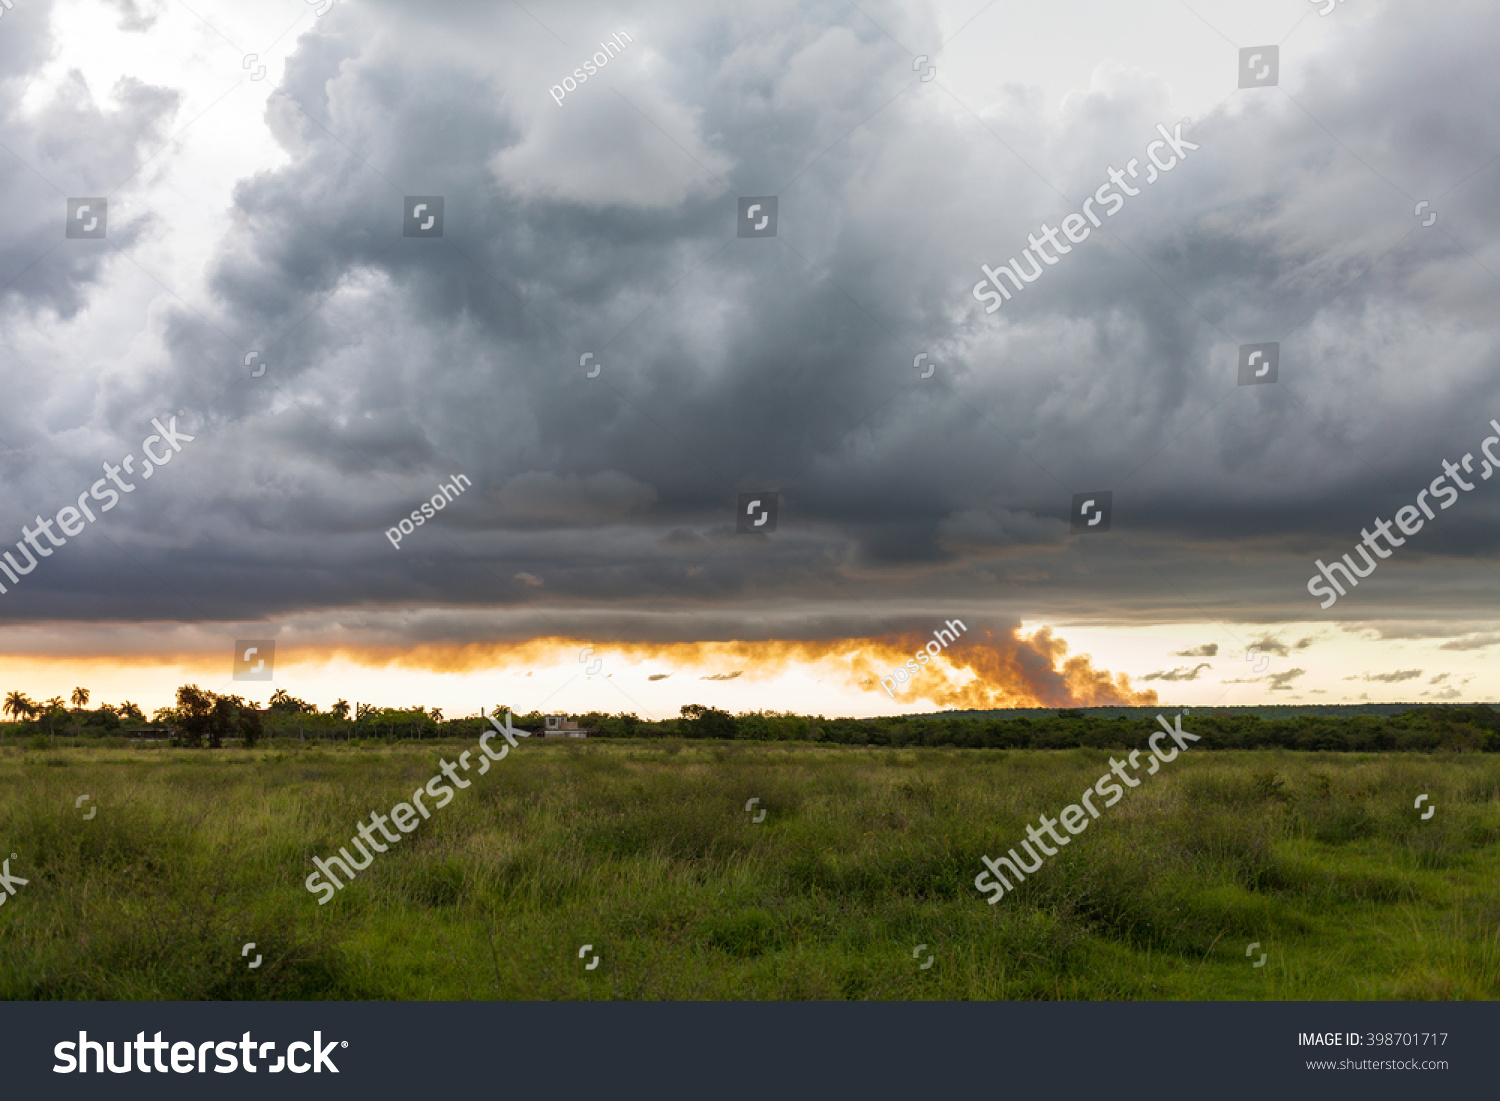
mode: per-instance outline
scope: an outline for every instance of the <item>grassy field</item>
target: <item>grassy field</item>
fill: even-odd
[[[982,857],[1017,845],[1027,824],[1057,813],[1108,768],[1109,752],[867,748],[679,741],[569,743],[532,739],[472,783],[323,907],[302,885],[314,856],[331,856],[373,811],[387,812],[471,743],[201,751],[159,748],[0,749],[0,854],[27,883],[0,910],[0,997],[8,999],[1489,999],[1500,992],[1500,755],[1331,754],[1254,751],[1187,752],[1131,792],[1016,891],[990,907],[972,885]],[[1423,822],[1412,801],[1425,791],[1438,811]],[[587,942],[601,962],[587,971],[577,952]],[[1252,940],[1268,955],[1260,969],[1245,954]],[[744,807],[751,797],[768,813],[758,825]]]

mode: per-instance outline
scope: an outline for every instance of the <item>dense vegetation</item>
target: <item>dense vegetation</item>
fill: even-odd
[[[1036,717],[979,718],[953,715],[915,716],[869,719],[828,719],[767,712],[732,715],[709,708],[689,707],[678,721],[642,724],[632,716],[581,715],[579,724],[611,736],[674,736],[775,741],[810,741],[843,745],[952,747],[999,749],[1067,749],[1081,747],[1116,749],[1140,746],[1159,725],[1152,717],[1100,716],[1073,709]],[[1500,714],[1484,704],[1467,707],[1416,707],[1397,715],[1305,716],[1270,720],[1238,710],[1197,710],[1184,717],[1184,726],[1201,737],[1200,748],[1367,752],[1444,750],[1500,752]],[[1162,709],[1170,718],[1176,711]]]
[[[1365,752],[1442,750],[1500,752],[1500,714],[1484,704],[1468,707],[1417,707],[1398,715],[1304,716],[1270,720],[1234,710],[1195,710],[1184,716],[1184,727],[1203,738],[1194,748]],[[1100,717],[1065,711],[1046,718],[983,719],[940,716],[861,721],[849,720],[818,721],[817,740],[842,744],[948,746],[1003,749],[1060,749],[1078,747],[1117,749],[1140,746],[1159,726],[1154,718]],[[1169,719],[1177,712],[1163,709]]]
[[[1500,758],[1477,753],[1185,752],[993,907],[972,887],[983,855],[1004,852],[1043,814],[1055,815],[1108,768],[1109,750],[900,749],[672,738],[643,741],[526,741],[321,906],[302,884],[314,857],[333,855],[374,808],[389,809],[473,743],[459,740],[189,750],[159,743],[36,750],[0,747],[0,840],[13,874],[27,879],[0,911],[0,997],[11,999],[461,999],[465,998],[1236,999],[1497,998],[1500,990]],[[240,951],[251,940],[265,963],[251,971]],[[577,953],[591,943],[601,965],[589,972]],[[1252,941],[1268,956],[1260,969],[1245,954]]]
[[[649,721],[632,714],[587,713],[573,717],[591,737],[670,738],[826,743],[835,745],[1004,749],[1128,748],[1141,745],[1157,727],[1153,709],[1111,709],[830,719],[769,711],[734,714],[697,704],[684,706],[676,719]],[[1324,712],[1268,718],[1251,708],[1194,710],[1185,717],[1185,727],[1203,738],[1198,748],[1361,752],[1500,751],[1500,712],[1482,704],[1462,706],[1414,706],[1388,714]],[[190,684],[178,690],[178,706],[156,710],[152,729],[179,744],[218,746],[232,743],[253,744],[258,736],[322,740],[475,738],[487,725],[479,715],[445,721],[441,708],[394,708],[360,704],[353,712],[342,699],[326,712],[279,689],[260,712],[238,696],[222,696]],[[12,729],[19,734],[83,737],[117,734],[133,720],[137,728],[145,723],[135,704],[68,711],[57,698]],[[514,725],[534,732],[543,731],[543,713],[515,714]],[[13,691],[5,706],[23,716],[29,700]],[[490,712],[497,716],[512,710],[499,703]],[[80,687],[73,696],[87,703],[88,692]]]

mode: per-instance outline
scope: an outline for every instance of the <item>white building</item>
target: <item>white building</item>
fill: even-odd
[[[545,717],[544,737],[550,738],[557,737],[585,738],[589,735],[587,730],[580,730],[576,722],[570,721],[564,715],[550,715]]]

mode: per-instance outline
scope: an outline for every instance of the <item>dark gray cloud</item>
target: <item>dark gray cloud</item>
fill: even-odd
[[[1494,645],[1500,644],[1500,634],[1491,633],[1487,634],[1466,636],[1441,644],[1439,649],[1445,650],[1462,651],[1484,649]]]
[[[175,90],[127,77],[111,88],[93,88],[77,70],[69,73],[42,103],[28,102],[28,77],[45,64],[54,46],[51,35],[52,3],[40,0],[6,21],[0,42],[0,193],[6,197],[6,217],[0,220],[0,312],[56,314],[69,319],[86,305],[105,265],[137,244],[159,214],[133,204],[130,184],[146,160],[159,149],[180,98]],[[107,198],[107,241],[65,238],[68,197]],[[4,364],[5,378],[20,377],[25,373],[19,356]],[[34,384],[15,397],[44,401],[48,391]],[[6,411],[13,416],[23,411],[10,404]]]
[[[200,436],[188,463],[4,599],[17,617],[257,619],[334,609],[499,605],[556,634],[607,608],[624,631],[801,634],[807,605],[842,610],[811,619],[855,635],[928,622],[931,608],[994,607],[1125,619],[1262,620],[1322,614],[1304,589],[1314,558],[1334,559],[1484,439],[1500,409],[1495,189],[1500,177],[1493,20],[1484,4],[1457,3],[1441,17],[1384,4],[1317,44],[1284,48],[1282,88],[1234,94],[1227,51],[1225,103],[1187,131],[1200,148],[993,316],[969,295],[981,265],[1014,256],[1043,220],[1054,225],[1175,118],[1160,81],[1122,77],[1051,111],[1023,95],[966,105],[917,81],[900,45],[938,34],[931,14],[817,5],[772,9],[625,7],[608,28],[580,7],[532,19],[512,6],[338,5],[299,40],[265,117],[286,159],[238,182],[208,269],[209,306],[158,303],[159,359],[145,377],[59,417],[55,393],[16,362],[3,516],[10,528],[58,505],[151,416],[182,408]],[[1500,503],[1482,481],[1328,613],[1332,618],[1466,615],[1492,580]],[[131,177],[176,102],[172,91],[127,84],[108,113],[78,87],[24,124],[12,82],[0,98],[24,159],[99,194]],[[93,303],[106,253],[56,250],[4,293],[11,317],[33,322]],[[61,197],[8,160],[0,177],[22,212],[0,235],[7,272],[57,242]],[[559,108],[546,92],[601,35],[622,28],[637,41]],[[394,549],[382,534],[458,472],[475,487]],[[733,509],[742,490],[780,494],[775,535],[736,536]],[[1237,387],[1238,344],[1280,341],[1277,385]],[[1114,490],[1109,534],[1069,534],[1072,492]],[[776,238],[735,236],[738,195],[778,195]],[[402,237],[403,196],[444,196],[441,239]],[[1302,648],[1270,637],[1208,642],[1185,658],[1254,646],[1283,658]],[[159,214],[131,210],[109,247],[128,250]],[[23,73],[42,64],[45,40],[0,46]],[[630,608],[650,605],[675,615],[631,628]],[[1428,230],[1411,213],[1424,197],[1442,214]],[[1151,674],[1159,680],[1195,680],[1201,667]],[[253,349],[268,369],[251,379],[243,359]]]
[[[1150,673],[1141,677],[1141,681],[1164,681],[1168,682],[1191,681],[1198,680],[1202,670],[1213,668],[1210,663],[1201,663],[1191,668],[1181,667],[1168,671]]]
[[[1292,670],[1271,674],[1267,678],[1269,685],[1269,691],[1289,691],[1295,687],[1291,682],[1307,673],[1305,669],[1297,668]]]
[[[1288,657],[1292,651],[1286,643],[1269,635],[1263,635],[1262,637],[1249,643],[1249,648],[1259,650],[1260,652],[1281,657]]]
[[[98,463],[117,459],[150,432],[150,416],[168,411],[160,404],[146,414],[135,402],[141,384],[110,378],[105,382],[88,355],[97,348],[117,352],[119,335],[103,331],[91,347],[65,346],[63,362],[54,362],[49,346],[55,330],[95,306],[107,331],[126,304],[108,301],[103,288],[109,272],[127,301],[149,282],[134,266],[130,256],[160,216],[136,202],[137,175],[161,146],[180,97],[173,89],[128,77],[107,88],[94,88],[75,70],[39,88],[33,82],[54,51],[52,2],[40,0],[10,10],[0,33],[0,193],[5,199],[5,217],[0,219],[0,378],[7,399],[0,407],[1,544],[15,540],[39,512],[51,517],[98,477]],[[77,618],[107,589],[118,589],[119,558],[109,564],[75,555],[65,562],[58,556],[25,580],[34,596],[7,595],[6,615]],[[106,240],[65,238],[69,198],[105,199]],[[118,611],[132,618],[142,609],[123,599]]]
[[[1209,643],[1182,651],[1174,652],[1174,656],[1185,657],[1212,657],[1217,656],[1219,648],[1218,643]]]

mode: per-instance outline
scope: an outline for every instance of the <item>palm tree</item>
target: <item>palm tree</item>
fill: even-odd
[[[71,701],[74,706],[75,710],[80,710],[88,704],[90,697],[90,692],[86,688],[80,687],[75,687],[71,694]]]
[[[18,719],[24,716],[28,719],[33,718],[38,705],[22,692],[12,690],[4,700],[3,712],[12,716],[13,719]]]
[[[20,691],[12,691],[6,696],[3,707],[3,713],[10,715],[14,720],[22,717],[31,718],[36,714],[37,704]]]
[[[144,724],[146,719],[139,706],[131,701],[126,700],[116,708],[117,713],[122,720],[129,718],[137,723]]]

